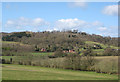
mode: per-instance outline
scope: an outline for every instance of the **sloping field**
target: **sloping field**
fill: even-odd
[[[54,52],[45,52],[41,53],[43,52],[39,52],[37,53],[31,53],[35,56],[42,55],[46,56],[44,55],[53,55]]]
[[[30,46],[32,45],[24,44],[19,42],[7,41],[2,41],[3,45],[4,44],[17,45],[18,44],[22,46]]]
[[[102,46],[104,48],[110,47],[109,46],[110,45],[105,44],[107,45],[105,45],[101,43],[89,41],[84,42],[89,45],[98,44]],[[112,48],[115,49],[120,49],[120,48],[119,48],[115,46],[110,46]]]
[[[68,70],[60,69],[48,68],[36,66],[29,66],[19,65],[3,64],[2,73],[2,79],[5,80],[116,80],[118,79],[117,75],[102,74],[93,72],[78,71]]]

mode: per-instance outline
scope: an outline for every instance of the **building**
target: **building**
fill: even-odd
[[[68,53],[70,51],[64,50],[63,53]]]
[[[73,50],[69,50],[69,53],[75,53],[75,50],[71,49]]]
[[[41,51],[44,52],[47,50],[44,48],[42,48]]]

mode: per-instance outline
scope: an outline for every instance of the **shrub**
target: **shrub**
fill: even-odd
[[[114,59],[104,59],[100,60],[98,59],[94,59],[94,57],[92,56],[86,55],[88,56],[80,56],[80,55],[75,53],[71,53],[72,54],[68,54],[66,57],[62,58],[49,58],[46,56],[21,56],[14,58],[13,59],[12,63],[16,64],[25,65],[41,66],[44,67],[56,68],[69,69],[75,70],[88,71],[95,71],[101,73],[107,73],[111,74],[114,73],[118,73],[118,66],[117,68],[118,61]],[[5,59],[4,63],[10,63],[10,61],[6,61]]]
[[[63,57],[67,55],[66,53],[63,53],[63,51],[59,49],[55,51],[54,56],[57,57]]]
[[[99,73],[107,73],[111,74],[114,73],[118,73],[118,61],[117,61],[113,59],[106,59],[98,62],[93,66],[95,71]]]
[[[109,48],[106,48],[103,54],[107,56],[117,56],[118,55],[118,51],[114,49],[107,47]]]
[[[75,53],[70,53],[72,54],[68,54],[66,57],[65,62],[65,68],[67,69],[80,70],[81,56],[79,54]]]

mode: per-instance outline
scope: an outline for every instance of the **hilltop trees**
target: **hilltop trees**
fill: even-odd
[[[18,41],[18,39],[23,37],[23,36],[27,37],[31,37],[31,35],[26,33],[27,32],[19,32],[17,33],[17,32],[10,35],[3,36],[2,39],[4,41]]]
[[[75,46],[77,44],[79,45],[83,45],[85,41],[92,41],[101,43],[111,45],[118,46],[118,38],[105,37],[101,37],[103,36],[93,34],[91,35],[84,32],[78,32],[78,30],[75,30],[71,31],[66,31],[62,32],[56,31],[50,32],[46,31],[42,32],[24,32],[8,33],[2,33],[3,37],[2,35],[2,40],[5,41],[12,41],[21,42],[26,44],[39,45],[43,47],[43,46],[45,47],[49,46],[47,45],[53,46],[54,43],[56,47],[58,47],[65,44],[68,44],[68,46],[71,44]]]

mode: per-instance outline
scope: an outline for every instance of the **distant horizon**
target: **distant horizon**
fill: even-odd
[[[82,32],[85,32],[89,34],[94,34],[103,36],[118,37],[118,3],[116,2],[46,2],[48,3],[44,2],[30,2],[32,3],[26,2],[5,2],[3,3],[2,4],[2,16],[3,18],[2,23],[3,27],[2,28],[2,32],[6,32],[10,33],[11,32],[30,31],[36,32],[38,31],[42,32],[43,31],[62,30],[70,30],[77,29]]]

